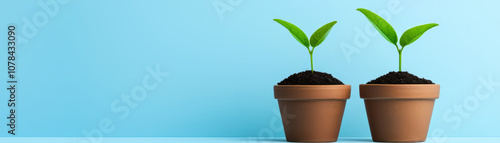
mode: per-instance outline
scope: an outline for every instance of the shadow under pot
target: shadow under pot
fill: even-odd
[[[287,141],[292,142],[332,142],[337,141],[340,128],[346,103],[346,100],[350,98],[351,86],[349,85],[274,85],[274,91],[275,97],[278,101],[282,120]]]
[[[435,100],[439,97],[440,85],[436,84],[360,84],[360,97],[364,99],[369,124],[373,141],[382,142],[422,142],[426,140],[427,135],[433,109]]]

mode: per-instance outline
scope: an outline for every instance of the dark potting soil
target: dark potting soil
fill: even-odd
[[[344,85],[341,81],[334,77],[330,74],[322,72],[318,72],[318,71],[311,72],[311,70],[306,70],[306,71],[295,73],[277,84],[280,85]]]
[[[367,83],[368,84],[434,84],[431,80],[420,78],[412,74],[405,71],[400,71],[396,72],[393,71],[389,72],[389,73],[379,77],[378,78]]]

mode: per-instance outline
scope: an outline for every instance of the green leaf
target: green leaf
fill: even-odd
[[[420,37],[428,30],[436,26],[438,26],[438,24],[434,23],[430,23],[428,24],[420,25],[409,29],[403,33],[402,37],[401,35],[400,44],[403,48],[404,47],[412,43],[418,39]]]
[[[357,9],[357,10],[364,14],[368,19],[371,23],[384,38],[395,45],[397,45],[398,38],[396,33],[392,26],[385,20],[383,18],[376,14],[366,9],[360,8]]]
[[[275,19],[273,20],[277,22],[289,30],[291,34],[292,34],[294,38],[307,48],[309,48],[309,41],[307,36],[301,29],[294,25],[286,21],[279,19]]]
[[[321,44],[325,39],[331,30],[331,29],[337,22],[338,21],[334,21],[327,24],[326,24],[317,30],[313,33],[310,39],[310,43],[313,48]]]

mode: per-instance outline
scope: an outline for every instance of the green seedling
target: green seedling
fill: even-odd
[[[411,28],[404,32],[402,36],[401,35],[399,43],[400,41],[401,48],[399,48],[397,44],[398,40],[397,34],[393,28],[388,22],[378,15],[366,9],[360,8],[356,9],[364,14],[371,23],[384,38],[391,43],[395,45],[398,51],[399,55],[399,71],[401,71],[401,64],[402,52],[404,48],[408,45],[412,43],[422,36],[426,31],[436,26],[438,26],[438,24],[434,23],[432,23],[421,25]]]
[[[273,20],[277,22],[286,28],[287,28],[294,38],[304,46],[306,47],[308,51],[310,56],[311,66],[311,72],[314,72],[313,67],[313,53],[315,48],[323,42],[329,33],[331,29],[337,22],[338,21],[334,21],[326,24],[315,31],[312,35],[309,40],[306,34],[299,28],[291,23],[288,22],[280,19],[275,19]],[[310,46],[311,47],[313,48],[311,50]]]

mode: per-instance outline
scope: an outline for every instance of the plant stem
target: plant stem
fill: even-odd
[[[402,57],[402,51],[399,51],[399,71],[401,71],[401,67],[402,59],[401,61]]]
[[[313,66],[313,52],[309,52],[310,56],[311,66],[311,72],[314,73]]]
[[[404,48],[404,45],[400,50],[397,44],[394,45],[396,46],[399,56],[399,70],[401,73],[401,66],[402,64],[401,65],[402,61],[402,52]]]

